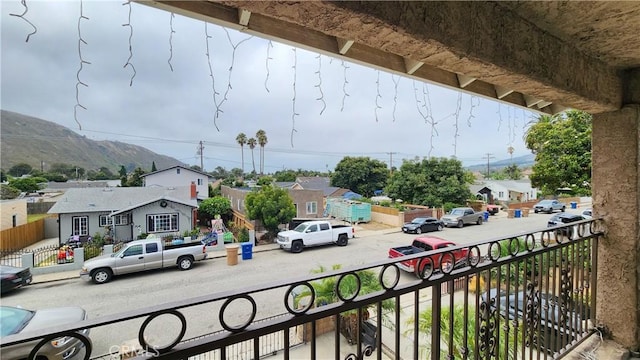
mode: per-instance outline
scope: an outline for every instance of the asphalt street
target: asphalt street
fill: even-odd
[[[180,271],[174,268],[158,271],[116,277],[109,283],[96,285],[77,278],[36,284],[2,296],[2,304],[30,309],[75,305],[85,308],[92,318],[119,313],[130,310],[222,292],[240,290],[246,287],[306,276],[321,266],[328,268],[338,264],[344,268],[386,259],[389,247],[408,245],[416,235],[403,233],[399,231],[385,234],[379,233],[353,239],[347,247],[328,246],[304,250],[300,255],[278,250],[255,253],[252,259],[239,261],[238,265],[228,266],[225,258],[210,259],[197,263],[190,271]],[[503,212],[482,225],[472,225],[461,228],[448,228],[441,232],[428,233],[462,244],[505,237],[545,228],[550,214],[532,214],[528,217],[508,219]],[[94,346],[94,355],[108,352],[124,342],[136,339],[142,320],[130,320],[126,326],[118,324],[92,329],[91,336]],[[190,307],[183,310],[188,326],[185,339],[219,330],[218,310],[222,304],[218,302]],[[284,288],[251,294],[257,305],[257,319],[278,315],[286,312],[284,305]],[[173,335],[168,329],[177,329],[177,320],[168,316],[162,316],[155,320],[145,334],[157,344],[165,342]],[[233,302],[225,314],[226,321],[233,325],[237,325],[248,319],[250,305],[248,301]],[[411,281],[415,279],[412,274],[401,273],[401,281]],[[569,210],[577,213],[582,209]]]

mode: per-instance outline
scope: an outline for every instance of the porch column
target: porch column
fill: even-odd
[[[619,111],[594,115],[593,123],[592,144],[592,170],[593,208],[596,217],[604,217],[607,232],[598,247],[597,292],[597,304],[596,325],[601,326],[612,336],[614,341],[629,349],[637,349],[640,344],[640,139],[640,101],[634,98],[634,104],[625,106]]]

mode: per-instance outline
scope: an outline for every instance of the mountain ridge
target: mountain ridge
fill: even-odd
[[[46,165],[61,163],[82,167],[89,170],[105,167],[116,174],[123,164],[128,172],[138,167],[149,171],[154,161],[158,169],[168,168],[176,165],[189,166],[174,158],[166,155],[158,154],[143,147],[118,141],[102,140],[93,140],[74,132],[68,128],[50,121],[6,110],[0,110],[1,120],[0,142],[1,166],[5,171],[18,163],[27,163],[35,169],[40,169],[42,162]]]

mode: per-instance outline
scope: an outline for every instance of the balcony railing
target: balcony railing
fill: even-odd
[[[178,301],[25,334],[2,338],[1,349],[34,340],[44,344],[62,336],[73,336],[85,342],[85,358],[108,358],[127,357],[169,359],[258,359],[273,355],[279,358],[324,358],[347,359],[375,358],[486,359],[549,359],[566,353],[591,333],[591,320],[595,318],[597,253],[598,240],[603,234],[601,219],[594,219],[559,227],[530,232],[400,257],[380,260],[366,265],[320,271],[311,275]],[[188,325],[205,322],[211,331],[205,334],[190,334]],[[404,274],[402,262],[417,259],[415,274]],[[91,340],[75,332],[88,327],[91,331]],[[127,343],[113,334],[126,337],[130,332],[137,340]],[[102,336],[108,333],[110,337],[106,348]]]

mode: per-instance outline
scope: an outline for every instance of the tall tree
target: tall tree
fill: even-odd
[[[553,194],[560,188],[568,187],[580,194],[590,195],[591,171],[591,146],[592,116],[586,112],[571,110],[564,113],[551,116],[543,115],[528,129],[525,135],[526,146],[536,155],[535,163],[532,168],[532,173],[530,177],[533,186],[541,189],[544,194]]]
[[[236,138],[237,143],[241,146],[241,168],[244,174],[244,156],[243,152],[244,146],[247,142],[247,138],[245,134],[243,133],[239,133]]]
[[[247,144],[248,144],[251,150],[252,163],[253,167],[253,173],[256,173],[254,156],[254,152],[253,151],[256,146],[257,142],[255,138],[251,138],[247,140]]]
[[[381,161],[367,157],[344,157],[337,165],[331,179],[332,186],[340,187],[349,189],[365,197],[370,197],[374,195],[374,191],[385,188],[389,172],[385,163]]]
[[[120,178],[128,176],[127,175],[127,171],[124,165],[121,165],[119,172],[119,176]]]
[[[152,161],[152,165],[151,172],[153,172],[157,171],[157,168],[155,162],[156,161]]]
[[[296,210],[292,200],[287,191],[283,189],[269,185],[265,185],[258,190],[247,194],[245,198],[245,204],[247,216],[252,220],[260,220],[271,236],[277,235],[278,225],[288,223],[296,214]]]
[[[258,143],[260,146],[260,174],[262,175],[264,172],[264,148],[268,141],[266,134],[267,133],[263,130],[261,129],[257,131],[256,136]]]
[[[32,166],[26,163],[20,163],[13,166],[8,170],[8,174],[15,177],[20,177],[20,176],[29,174],[33,169]]]
[[[472,196],[468,186],[472,179],[463,168],[460,160],[445,158],[404,160],[399,170],[394,172],[390,178],[386,190],[387,194],[394,199],[401,199],[407,203],[437,207],[442,206],[446,203],[463,204]]]

